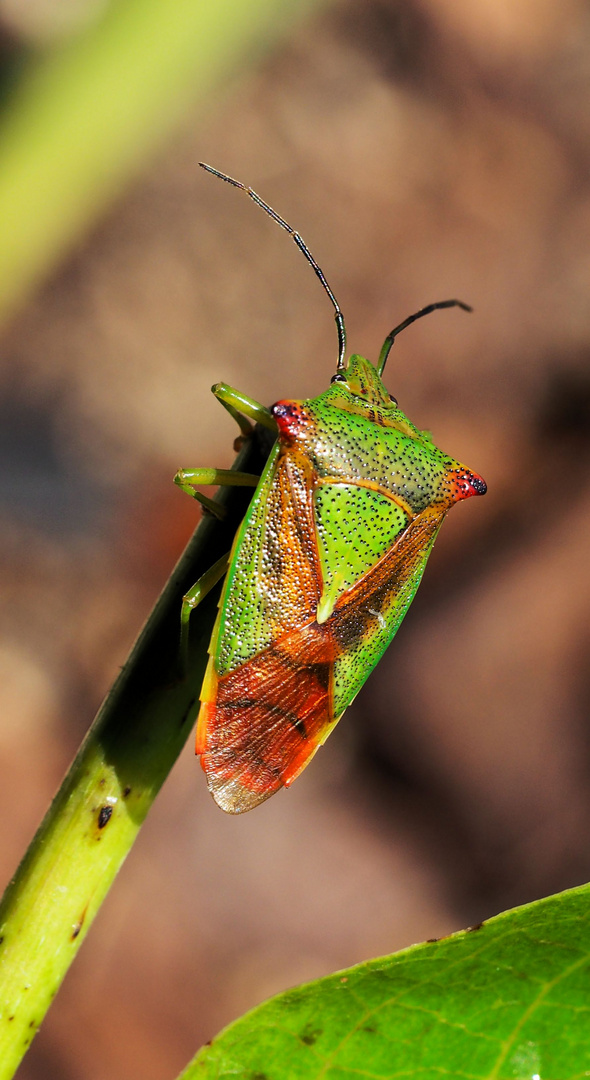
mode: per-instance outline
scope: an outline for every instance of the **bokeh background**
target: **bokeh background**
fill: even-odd
[[[235,431],[208,391],[221,378],[264,402],[319,394],[333,372],[336,342],[331,307],[289,240],[246,199],[197,169],[201,158],[251,184],[301,231],[325,271],[346,315],[351,348],[375,358],[390,327],[427,302],[458,295],[476,310],[435,313],[397,339],[386,380],[408,415],[443,447],[487,479],[489,495],[454,509],[438,540],[420,592],[392,648],[314,763],[292,788],[241,819],[227,818],[213,805],[189,745],[174,769],[18,1075],[21,1080],[167,1080],[217,1029],[270,994],[343,966],[445,933],[590,877],[589,605],[590,439],[590,12],[584,0],[335,0],[276,32],[267,29],[198,104],[188,95],[169,123],[154,117],[158,135],[115,184],[96,171],[93,207],[18,289],[6,308],[0,344],[1,539],[0,694],[0,868],[7,881],[195,522],[199,509],[170,482],[178,466],[230,465]],[[24,79],[118,7],[84,0],[0,0],[0,74],[5,134]]]

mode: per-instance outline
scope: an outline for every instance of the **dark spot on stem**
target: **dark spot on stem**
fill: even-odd
[[[79,935],[84,924],[87,913],[88,907],[88,903],[83,910],[79,918],[72,928],[71,941],[75,940]]]
[[[123,797],[126,798],[130,795],[132,790],[130,786],[126,786],[123,791]]]
[[[98,829],[104,829],[109,822],[111,818],[113,810],[112,806],[105,805],[101,807],[98,816]]]
[[[29,1028],[33,1028],[34,1027],[36,1022],[35,1019],[32,1019],[29,1023]]]

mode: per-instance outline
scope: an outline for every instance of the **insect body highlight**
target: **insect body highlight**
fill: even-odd
[[[392,640],[414,596],[442,521],[454,503],[487,490],[483,479],[437,448],[429,436],[413,425],[387,391],[380,376],[398,328],[387,337],[377,366],[357,354],[344,363],[339,355],[345,329],[339,307],[326,284],[336,311],[339,334],[338,372],[326,392],[306,401],[280,401],[257,415],[267,427],[276,426],[277,439],[232,547],[209,652],[209,661],[201,693],[196,746],[212,797],[229,813],[245,812],[293,782],[328,736]],[[433,307],[467,305],[448,300]],[[231,400],[218,395],[233,414]]]
[[[280,434],[236,540],[221,601],[202,698],[196,746],[213,795],[224,809],[237,813],[252,807],[295,779],[327,737],[384,652],[398,628],[418,587],[430,550],[445,515],[456,501],[485,491],[483,480],[437,449],[391,401],[370,361],[355,355],[349,361],[346,382],[338,381],[316,399],[302,402],[282,401],[271,408]]]

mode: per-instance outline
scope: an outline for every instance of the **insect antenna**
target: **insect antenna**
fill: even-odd
[[[413,314],[407,318],[390,332],[385,340],[380,353],[377,368],[379,375],[382,375],[388,357],[396,336],[409,325],[424,316],[429,314],[435,310],[454,307],[458,307],[467,312],[472,312],[472,307],[461,301],[456,299],[452,299],[443,301],[432,303]]]
[[[289,233],[295,243],[315,272],[332,303],[335,310],[335,318],[338,336],[338,355],[337,370],[334,379],[341,381],[344,377],[344,372],[346,348],[346,332],[343,314],[323,272],[299,233],[295,230],[268,204],[250,187],[219,171],[213,167],[203,162],[199,162],[200,167],[222,180],[243,191],[259,206],[284,230]]]

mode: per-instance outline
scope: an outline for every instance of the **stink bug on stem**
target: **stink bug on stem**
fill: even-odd
[[[218,561],[184,597],[181,616],[181,651],[186,658],[190,613],[226,572],[202,690],[196,745],[212,796],[223,810],[235,814],[247,811],[293,782],[328,736],[392,640],[414,596],[442,521],[454,503],[487,491],[483,479],[437,448],[428,434],[414,427],[385,388],[381,377],[395,337],[413,321],[439,308],[471,308],[456,299],[432,304],[411,315],[387,335],[376,365],[358,354],[347,358],[344,317],[323,273],[298,233],[250,188],[204,164],[205,170],[242,190],[289,233],[314,270],[334,306],[339,348],[337,369],[327,390],[309,401],[280,400],[269,409],[222,383],[213,387],[213,393],[236,420],[244,438],[253,435],[252,419],[277,437],[261,477],[230,470],[180,470],[174,481],[216,515],[220,506],[194,489],[196,484],[251,485],[257,488],[229,553]]]

